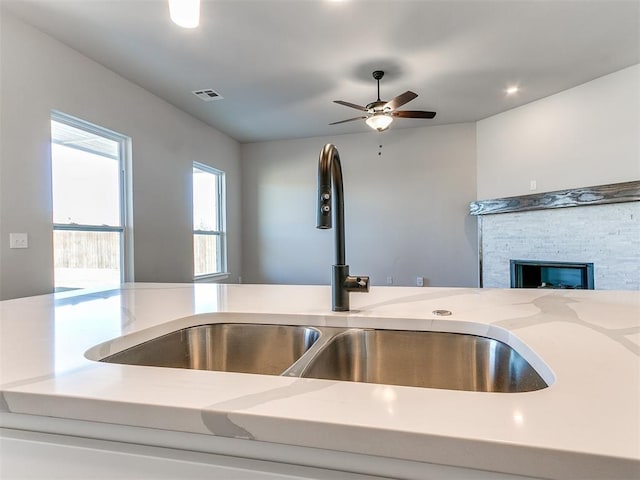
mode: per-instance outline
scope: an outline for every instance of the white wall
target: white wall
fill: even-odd
[[[334,230],[316,230],[316,191],[318,157],[324,143],[335,143],[342,159],[345,193],[346,259],[353,274],[370,275],[373,285],[384,285],[388,276],[394,277],[394,285],[415,285],[417,275],[426,277],[426,284],[433,286],[477,286],[477,249],[476,220],[468,215],[469,202],[475,199],[475,124],[456,125],[390,130],[381,134],[376,132],[242,145],[243,222],[243,280],[248,283],[329,284],[331,266],[334,262]]]
[[[496,198],[636,180],[640,179],[640,65],[636,65],[546,98],[477,122],[477,155],[478,199]],[[530,191],[530,180],[537,181],[537,191]]]
[[[133,204],[135,281],[187,282],[192,280],[191,169],[193,160],[208,164],[227,172],[229,269],[234,282],[241,270],[239,145],[236,141],[204,124],[102,66],[2,11],[0,30],[0,89],[0,299],[4,299],[52,292],[53,285],[51,169],[50,160],[50,110],[56,109],[131,137],[133,148]],[[28,232],[30,248],[23,250],[9,249],[9,232]]]

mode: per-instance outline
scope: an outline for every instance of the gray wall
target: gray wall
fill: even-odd
[[[640,180],[640,65],[636,65],[529,104],[477,122],[478,199],[486,199],[630,181]],[[530,190],[530,180],[536,180],[537,191]]]
[[[335,143],[342,160],[345,188],[346,256],[352,273],[370,275],[374,285],[385,285],[389,276],[394,277],[394,285],[415,285],[417,276],[424,276],[429,286],[477,286],[477,249],[476,220],[468,215],[468,204],[476,198],[475,124],[454,125],[390,130],[381,134],[375,132],[296,140],[267,142],[242,145],[243,223],[243,280],[248,283],[328,284],[334,257],[333,231],[317,230],[315,226],[317,168],[319,152],[325,143]]]
[[[324,143],[336,143],[342,156],[346,191],[347,259],[353,273],[371,274],[374,284],[386,284],[386,277],[393,276],[395,285],[415,285],[415,276],[426,276],[428,285],[477,285],[476,220],[467,215],[470,200],[530,193],[529,180],[537,180],[537,192],[640,179],[640,90],[640,66],[631,67],[539,101],[472,124],[399,129],[384,132],[242,145],[200,122],[98,64],[3,12],[0,29],[0,299],[51,292],[53,286],[49,114],[53,108],[125,134],[133,138],[133,204],[136,281],[189,282],[192,268],[190,162],[203,162],[227,172],[229,261],[232,283],[242,274],[245,282],[328,284],[333,255],[333,232],[315,230],[317,158]],[[25,250],[8,249],[9,232],[28,232],[30,248]]]
[[[207,164],[227,172],[229,269],[235,282],[241,269],[241,251],[239,145],[236,141],[200,122],[86,57],[3,12],[0,19],[0,89],[0,299],[48,293],[53,289],[52,220],[50,141],[50,109],[56,109],[131,137],[133,148],[133,204],[135,281],[188,282],[192,280],[191,169],[193,160]],[[9,232],[28,232],[30,248],[23,250],[9,249]]]

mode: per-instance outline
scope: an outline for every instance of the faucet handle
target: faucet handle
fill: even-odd
[[[329,229],[332,227],[331,204],[331,195],[329,191],[322,191],[319,196],[318,199],[317,226],[317,228],[322,229]]]
[[[347,291],[352,292],[369,292],[369,284],[370,280],[369,276],[354,276],[350,275],[345,278],[344,287]]]

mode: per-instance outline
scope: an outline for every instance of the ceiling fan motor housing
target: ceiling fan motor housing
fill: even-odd
[[[390,111],[390,108],[384,108],[387,103],[386,101],[376,101],[369,103],[366,107],[370,114],[371,113]]]

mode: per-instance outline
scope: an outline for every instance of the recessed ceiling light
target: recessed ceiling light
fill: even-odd
[[[519,87],[517,86],[512,86],[506,89],[506,94],[508,95],[512,95],[518,92],[519,91]]]
[[[199,25],[200,0],[169,0],[170,17],[173,22],[184,28],[195,28]]]

